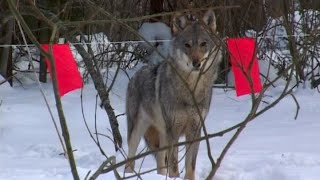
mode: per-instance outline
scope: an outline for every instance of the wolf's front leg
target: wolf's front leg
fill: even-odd
[[[179,177],[179,173],[178,160],[178,146],[173,146],[168,149],[168,165],[169,173],[169,177]],[[172,145],[177,144],[179,139],[180,138],[176,138],[168,144]]]
[[[157,173],[162,175],[166,175],[167,173],[167,165],[166,161],[167,157],[167,152],[169,151],[165,150],[161,150],[163,151],[159,151],[156,153],[157,169]],[[163,134],[160,134],[159,139],[160,144],[159,148],[160,148],[164,147],[168,145],[168,143],[166,139]]]
[[[199,148],[199,146],[200,142],[198,141],[190,144],[186,145],[186,155],[185,164],[186,170],[185,179],[194,180],[195,178],[195,172],[196,160]],[[190,132],[186,134],[186,141],[193,141],[196,139],[200,138],[201,134],[201,129],[200,129],[196,131],[188,131]]]

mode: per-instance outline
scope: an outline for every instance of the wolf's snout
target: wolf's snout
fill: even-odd
[[[201,65],[199,60],[195,59],[194,59],[192,63],[193,67],[196,68],[200,68],[200,64]]]

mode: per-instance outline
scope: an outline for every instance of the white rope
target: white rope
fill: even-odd
[[[123,41],[105,42],[88,42],[90,43],[85,42],[73,43],[68,42],[68,44],[73,45],[88,45],[86,44],[95,45],[101,45],[106,44],[104,45],[113,44],[129,44],[140,43],[144,43],[147,41],[139,40],[134,40],[130,41]],[[289,35],[291,36],[285,35],[278,35],[280,36],[275,35],[271,36],[255,37],[250,37],[253,38],[261,39],[272,38],[277,38],[294,37],[302,37],[319,36],[320,34],[320,33],[318,34],[312,34],[294,35]],[[0,45],[0,47],[27,47],[25,46],[31,47],[36,45],[33,44],[3,44],[5,45]],[[170,39],[166,39],[168,40],[152,40],[148,41],[149,43],[160,42],[168,42],[173,41]]]
[[[288,35],[290,36],[286,35],[275,35],[271,36],[273,35],[270,36],[256,37],[257,39],[261,39],[272,38],[278,38],[293,37],[306,37],[315,36],[315,37],[320,35],[320,33],[318,34],[310,34],[296,35]],[[256,38],[255,37],[251,37],[254,38]]]
[[[89,44],[94,45],[99,45],[106,44],[104,45],[111,44],[129,44],[140,43],[144,43],[147,41],[139,40],[135,40],[137,41],[122,41],[106,42],[92,42],[88,43],[86,42],[72,43],[68,42],[68,44],[73,45],[85,45]],[[30,46],[28,47],[36,46],[33,44],[3,44],[5,45],[0,45],[0,47],[23,47]],[[152,43],[155,42],[168,42],[172,41],[171,39],[169,40],[152,40],[146,42]]]

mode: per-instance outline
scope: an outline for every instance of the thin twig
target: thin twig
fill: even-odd
[[[28,46],[26,46],[28,57],[29,55],[29,62],[32,68],[31,72],[32,72],[35,77],[37,83],[41,94],[46,104],[46,106],[48,110],[53,124],[55,129],[60,143],[64,153],[64,155],[67,155],[67,152],[61,136],[59,131],[58,126],[54,118],[51,108],[50,108],[48,100],[44,92],[44,90],[40,82],[36,71],[33,63],[31,59],[32,59],[30,50]],[[21,33],[24,43],[27,44],[26,38],[24,32],[22,28],[19,20],[17,20],[17,24]]]
[[[15,18],[21,25],[24,30],[33,43],[37,45],[37,46],[44,55],[49,59],[52,75],[52,81],[54,92],[57,110],[58,112],[60,123],[61,128],[64,141],[66,147],[66,151],[68,156],[69,163],[74,180],[80,180],[79,174],[78,174],[76,165],[74,157],[72,150],[72,146],[71,144],[70,137],[67,124],[66,121],[63,111],[61,100],[61,98],[58,92],[58,87],[56,79],[57,79],[55,69],[55,65],[53,56],[49,53],[47,53],[41,48],[40,44],[37,40],[32,33],[30,29],[16,8],[14,2],[10,0],[7,0],[11,12]],[[56,29],[54,27],[54,30],[52,36],[53,38]],[[52,51],[51,46],[49,46],[49,51]]]
[[[294,94],[292,92],[288,94],[293,98],[295,103],[297,107],[296,112],[294,119],[297,119],[299,113],[300,107],[299,103]]]

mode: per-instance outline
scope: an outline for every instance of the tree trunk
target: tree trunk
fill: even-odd
[[[89,53],[82,46],[78,44],[75,44],[74,46],[82,57],[84,62],[93,81],[96,89],[100,98],[102,103],[101,104],[104,108],[107,113],[109,120],[114,139],[115,150],[117,151],[118,149],[122,147],[122,138],[120,132],[118,128],[119,125],[115,114],[109,98],[109,94],[107,91],[101,74],[95,67],[93,59]],[[78,42],[76,38],[74,37],[67,37],[68,41],[73,42]]]
[[[150,14],[153,14],[162,13],[164,9],[163,10],[163,6],[164,0],[151,0],[150,3]],[[151,22],[156,22],[161,21],[162,17],[163,16],[158,16],[158,17],[150,19]]]
[[[8,81],[12,87],[12,48],[13,47],[10,46],[6,47],[0,48],[0,55],[1,59],[0,64],[0,74],[6,79],[8,79]],[[3,44],[11,45],[12,43],[13,32],[14,22],[13,20],[9,20],[5,27],[5,30],[0,34],[4,34],[5,36]]]

